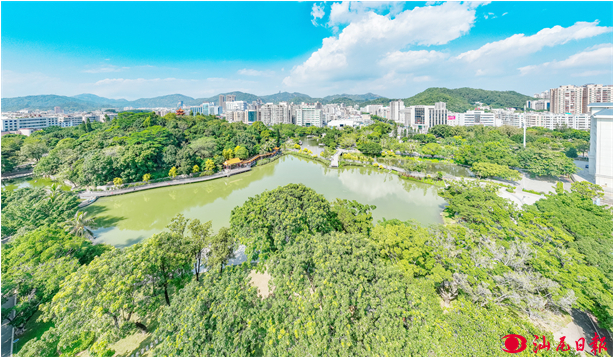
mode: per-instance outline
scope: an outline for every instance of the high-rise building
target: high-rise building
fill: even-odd
[[[530,100],[526,102],[526,107],[535,110],[549,110],[550,108],[550,101],[545,99],[541,99],[539,100]]]
[[[567,113],[574,114],[589,113],[588,104],[593,103],[607,103],[612,102],[612,85],[598,85],[591,84],[582,86],[568,85],[550,90],[551,111],[554,113]]]
[[[549,100],[550,98],[550,91],[548,90],[540,93],[534,94],[533,97],[542,99],[546,99]]]
[[[247,124],[252,124],[258,120],[258,112],[254,110],[250,110],[248,111],[247,112]]]
[[[220,107],[223,112],[225,108],[225,96],[223,95],[219,95],[219,107]]]
[[[448,116],[448,111],[446,107],[446,102],[436,102],[434,106],[429,106],[429,128],[438,125],[447,124]]]
[[[232,102],[236,101],[236,95],[226,95],[226,102]]]
[[[225,103],[225,110],[228,111],[243,111],[247,109],[247,102],[243,101],[228,101],[228,99]]]
[[[57,106],[55,107],[54,108],[54,113],[58,114],[62,113],[61,107]]]
[[[390,104],[390,119],[396,122],[399,122],[401,117],[401,112],[405,107],[404,103],[401,99],[396,101],[391,101]]]
[[[276,105],[272,103],[267,103],[261,106],[259,110],[259,118],[265,125],[284,124],[289,124],[293,123],[292,117],[291,106],[286,102],[281,102]]]
[[[418,132],[426,132],[430,127],[441,124],[448,124],[448,112],[445,102],[438,102],[431,106],[422,105],[412,106],[404,108],[400,111],[398,123],[402,124],[407,127],[411,127]]]
[[[584,86],[582,105],[583,103],[582,113],[590,113],[588,106],[595,103],[609,103],[613,102],[612,93],[612,85],[606,85],[588,84]]]
[[[321,107],[316,104],[310,104],[306,105],[304,104],[296,109],[296,125],[308,127],[309,126],[324,127],[323,115]]]
[[[178,110],[179,108],[183,108],[184,103],[183,101],[179,101],[177,105]]]
[[[614,152],[613,137],[613,132],[614,128],[613,123],[613,103],[592,103],[587,106],[591,112],[590,146],[589,153],[589,173],[595,177],[595,183],[602,186],[613,187],[613,170],[612,153]]]

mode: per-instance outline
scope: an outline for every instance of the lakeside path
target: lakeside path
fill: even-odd
[[[2,339],[1,344],[1,357],[11,357],[13,353],[13,349],[14,329],[11,325],[8,324],[8,319],[2,322],[1,335]],[[14,306],[15,302],[15,296],[11,296],[8,300],[1,308],[10,308]]]
[[[149,184],[128,188],[103,191],[85,191],[78,194],[81,199],[88,200],[87,204],[92,203],[96,198],[119,195],[145,190],[170,186],[187,184],[227,177],[245,172],[250,171],[252,167],[248,167],[244,168],[239,168],[221,172],[210,176],[202,177],[197,177],[177,179],[170,181]],[[88,205],[83,202],[81,207]]]

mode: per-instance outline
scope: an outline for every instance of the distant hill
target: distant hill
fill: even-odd
[[[113,107],[120,106],[122,107],[127,106],[130,101],[123,99],[111,99],[102,97],[92,94],[82,94],[71,97],[76,98],[85,101],[93,103],[100,104],[107,106],[111,106]]]
[[[533,97],[524,95],[514,91],[495,91],[467,88],[450,89],[444,88],[430,88],[414,96],[403,100],[406,106],[413,105],[431,105],[437,102],[446,102],[448,110],[455,112],[464,112],[475,108],[475,102],[480,102],[488,105],[494,108],[505,108],[509,107],[522,108],[525,104],[527,100],[533,99]]]
[[[194,98],[180,94],[175,94],[149,98],[143,98],[132,101],[124,99],[110,99],[91,94],[81,94],[73,97],[50,95],[44,95],[9,98],[2,98],[2,111],[15,111],[23,109],[38,110],[52,110],[56,105],[67,111],[88,111],[103,108],[120,108],[129,107],[140,108],[175,107],[179,101],[183,101],[185,105],[199,105],[205,102],[213,102],[219,106],[219,95],[206,98]],[[259,96],[253,94],[236,91],[227,93],[223,95],[235,95],[237,101],[245,101],[250,103],[259,99],[266,103],[270,102],[277,103],[284,101],[297,103],[306,102],[312,103],[318,101],[322,103],[344,103],[348,105],[359,104],[366,100],[381,97],[372,93],[355,95],[347,94],[333,95],[322,98],[315,98],[305,94],[294,92],[281,92],[269,95]]]
[[[446,102],[448,111],[457,112],[464,112],[475,108],[475,102],[480,102],[488,105],[494,108],[507,108],[509,107],[522,108],[525,104],[527,100],[534,99],[530,96],[527,96],[514,91],[496,91],[467,88],[450,89],[446,88],[430,88],[411,97],[403,99],[405,106],[418,105],[432,105],[437,102]],[[378,104],[387,105],[392,99],[382,97],[361,103],[361,106],[372,104]]]
[[[205,102],[213,102],[219,105],[219,95],[207,98],[194,98],[179,94],[175,94],[150,98],[143,98],[132,101],[121,99],[110,99],[91,94],[81,94],[73,97],[50,95],[29,96],[2,99],[2,111],[14,111],[24,109],[37,110],[49,110],[59,106],[66,111],[86,111],[104,108],[120,108],[129,107],[140,108],[175,107],[179,101],[183,101],[185,105],[199,105]],[[415,105],[430,105],[441,101],[447,103],[447,108],[453,112],[463,112],[474,108],[474,102],[482,102],[494,108],[514,107],[522,108],[527,100],[533,98],[514,91],[495,91],[467,88],[450,89],[444,88],[430,88],[409,98],[403,99],[406,106]],[[283,101],[296,103],[307,102],[312,103],[317,101],[324,104],[331,103],[342,103],[348,106],[357,105],[378,104],[387,105],[392,99],[382,97],[372,93],[354,95],[350,94],[339,94],[318,98],[300,93],[281,92],[269,95],[259,96],[253,94],[236,91],[227,93],[236,96],[236,100],[250,102],[260,99],[265,103],[269,102],[278,103]]]
[[[372,93],[368,93],[361,95],[341,94],[329,96],[324,97],[322,100],[331,103],[335,100],[341,98],[346,98],[352,100],[356,102],[360,102],[372,100],[379,98],[384,98],[380,96]]]
[[[151,98],[143,98],[132,101],[127,105],[136,108],[144,108],[167,107],[176,107],[179,101],[183,101],[185,105],[195,105],[200,104],[203,102],[198,103],[194,98],[180,94],[171,94],[173,95],[168,95]]]
[[[38,95],[36,96],[32,96],[9,98],[2,98],[1,103],[2,111],[15,111],[23,109],[40,110],[52,110],[56,105],[67,111],[88,111],[103,107],[100,103],[96,103],[72,97],[53,95]]]

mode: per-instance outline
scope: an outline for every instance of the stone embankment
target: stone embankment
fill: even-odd
[[[119,195],[156,188],[187,184],[227,177],[241,173],[246,172],[251,170],[251,167],[247,167],[243,168],[239,168],[230,170],[226,170],[209,176],[201,177],[182,178],[164,182],[147,184],[128,188],[123,188],[111,190],[97,191],[86,191],[79,193],[79,198],[87,200],[79,205],[83,207],[88,205],[95,201],[95,198]]]

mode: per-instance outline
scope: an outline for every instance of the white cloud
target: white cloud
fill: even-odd
[[[239,70],[236,72],[241,75],[252,76],[270,76],[274,75],[275,72],[270,70],[264,71],[260,71],[253,69],[245,69],[247,68]]]
[[[224,78],[190,79],[174,78],[170,77],[168,78],[107,78],[97,81],[92,84],[82,84],[82,87],[90,88],[87,92],[96,94],[101,96],[114,98],[121,97],[128,99],[135,99],[135,95],[139,98],[145,98],[175,93],[179,93],[191,96],[196,98],[201,97],[208,97],[217,93],[228,91],[243,91],[248,92],[253,91],[253,86],[255,82],[251,81],[237,80]]]
[[[589,70],[583,71],[581,76],[586,76],[603,74],[603,70],[594,70],[594,67],[601,67],[606,66],[611,69],[614,60],[612,44],[603,44],[601,45],[595,46],[584,51],[571,55],[567,59],[560,61],[555,60],[538,65],[530,65],[519,68],[521,75],[525,75],[539,71],[543,71],[547,69],[551,70],[573,68],[591,69]],[[579,75],[580,72],[574,71],[574,75]]]
[[[425,75],[423,76],[418,76],[413,78],[413,81],[416,82],[425,82],[432,81],[432,80],[431,76]]]
[[[575,73],[575,72],[570,75],[573,77],[588,77],[612,74],[612,70],[593,70],[589,71],[585,71],[577,73]]]
[[[449,56],[445,53],[433,50],[429,51],[425,50],[421,50],[417,51],[405,51],[407,52],[396,51],[386,54],[386,56],[379,61],[378,64],[385,67],[391,66],[397,70],[407,70],[414,69],[421,66],[444,60]]]
[[[435,51],[410,51],[400,52],[411,45],[443,45],[467,33],[473,25],[475,18],[475,4],[469,3],[448,2],[438,6],[417,7],[400,13],[393,18],[377,14],[373,11],[365,11],[367,4],[353,11],[354,4],[345,3],[333,4],[330,17],[330,24],[340,24],[351,21],[349,25],[342,30],[338,37],[325,38],[320,49],[315,52],[303,63],[293,68],[290,75],[283,79],[284,86],[293,86],[343,80],[377,78],[393,69],[389,68],[395,62],[400,68],[409,67],[399,59],[426,57],[436,58],[441,56]]]
[[[110,65],[106,65],[98,68],[84,70],[81,72],[88,73],[94,73],[92,74],[101,73],[105,73],[118,72],[129,69],[129,67],[121,67]]]
[[[612,31],[612,27],[602,27],[598,26],[598,21],[593,22],[578,22],[571,26],[566,28],[557,25],[551,28],[547,28],[543,29],[534,35],[526,36],[523,34],[516,34],[503,40],[485,44],[478,49],[465,52],[457,56],[458,59],[469,62],[488,60],[492,58],[503,56],[508,59],[512,57],[518,57],[537,52],[547,47],[564,44],[570,41],[593,37],[608,32]]]
[[[325,14],[323,6],[324,5],[320,6],[314,3],[312,7],[312,8],[311,16],[313,17],[312,22],[312,23],[314,26],[318,26],[317,20],[323,18],[323,17]]]
[[[2,97],[5,98],[30,95],[57,94],[54,90],[55,88],[62,89],[69,87],[61,78],[53,77],[39,72],[21,73],[9,70],[2,70],[1,74],[2,82]]]

